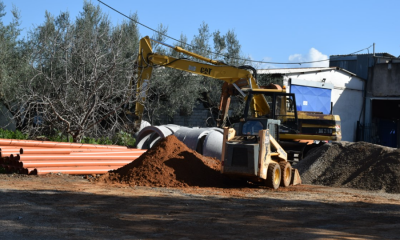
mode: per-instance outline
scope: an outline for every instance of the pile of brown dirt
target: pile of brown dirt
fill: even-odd
[[[141,186],[164,187],[186,187],[190,186],[209,187],[222,187],[224,182],[224,177],[220,172],[220,161],[216,159],[203,156],[190,149],[173,135],[163,139],[133,162],[123,167],[99,177],[96,181],[108,183],[120,183]]]
[[[326,144],[310,151],[309,155],[294,166],[298,169],[304,184],[314,184],[337,187],[347,187],[368,190],[382,190],[391,193],[400,193],[400,150],[364,142],[349,143],[351,142],[335,142]]]

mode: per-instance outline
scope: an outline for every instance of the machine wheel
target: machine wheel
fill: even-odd
[[[279,165],[275,163],[270,163],[268,167],[266,183],[266,186],[274,189],[280,188],[279,187],[281,180],[281,169]]]
[[[289,162],[282,162],[280,163],[279,163],[281,170],[281,179],[280,186],[284,187],[288,187],[290,184],[291,179],[292,175],[292,170],[291,166]]]

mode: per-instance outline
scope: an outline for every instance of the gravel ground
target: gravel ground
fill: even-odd
[[[0,225],[0,239],[400,239],[400,196],[399,192],[400,154],[399,150],[361,142],[357,143],[340,142],[325,145],[311,152],[309,156],[296,165],[305,184],[274,190],[250,183],[239,183],[222,184],[221,179],[215,176],[218,167],[214,159],[209,159],[193,152],[171,137],[132,163],[112,173],[99,178],[54,174],[38,176],[0,174]]]
[[[131,187],[122,184],[106,185],[92,183],[82,177],[63,175],[33,176],[0,174],[0,201],[1,205],[0,224],[0,239],[398,239],[400,235],[400,194],[392,194],[376,191],[366,191],[347,188],[339,188],[311,185],[303,185],[273,190],[259,186],[243,188],[207,188],[195,187],[177,188],[155,187]]]

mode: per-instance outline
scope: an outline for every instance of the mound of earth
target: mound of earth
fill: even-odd
[[[204,156],[188,148],[185,144],[178,140],[175,136],[171,135],[163,139],[133,162],[118,169],[105,174],[97,179],[97,181],[108,183],[121,183],[140,186],[165,187],[186,187],[190,186],[209,187],[218,187],[223,186],[223,182],[224,177],[220,172],[220,161],[216,159]]]
[[[347,187],[368,190],[382,190],[391,193],[400,193],[400,150],[364,142],[358,142],[354,143],[348,142],[336,142],[326,144],[310,151],[309,155],[294,166],[298,169],[304,184],[314,184],[337,187]]]

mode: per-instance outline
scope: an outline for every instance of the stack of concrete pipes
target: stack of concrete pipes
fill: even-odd
[[[0,149],[1,153],[0,162],[0,168],[7,173],[16,173],[36,175],[40,175],[50,173],[60,173],[80,175],[97,174],[103,174],[111,170],[117,169],[137,159],[146,150],[136,149],[128,149],[127,147],[111,145],[102,145],[56,142],[44,141],[22,140],[0,139]]]
[[[196,151],[204,156],[213,157],[220,160],[222,151],[223,130],[219,128],[192,128],[169,124],[170,125],[152,126],[148,126],[143,128],[139,133],[137,139],[137,148],[142,149],[149,149],[160,140],[170,135],[174,135],[191,149]]]

